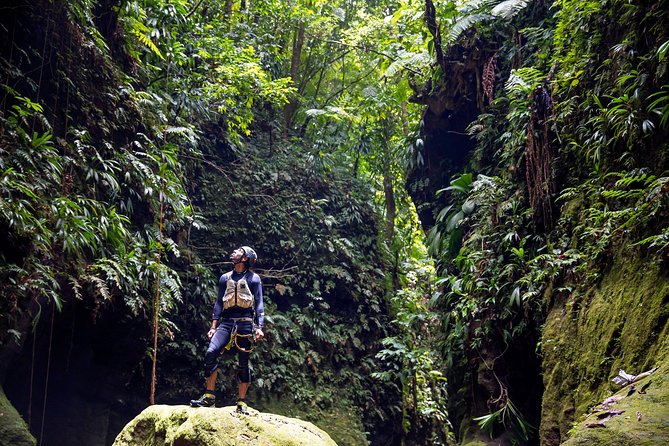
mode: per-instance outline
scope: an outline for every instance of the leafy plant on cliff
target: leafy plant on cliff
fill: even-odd
[[[402,265],[403,277],[402,286],[391,299],[392,311],[397,334],[386,338],[382,342],[384,348],[375,355],[386,364],[388,370],[375,372],[373,376],[383,381],[402,383],[402,406],[404,435],[411,444],[445,444],[452,439],[446,405],[446,379],[441,369],[441,363],[435,349],[439,333],[439,327],[437,315],[429,310],[430,297],[433,292],[434,270],[431,264],[422,264],[426,252],[418,245],[415,252],[421,255],[417,258],[412,258]]]
[[[72,155],[62,156],[56,151],[50,131],[41,134],[34,130],[29,138],[27,129],[28,121],[43,111],[41,106],[19,97],[19,102],[30,106],[14,105],[8,119],[2,121],[5,129],[2,141],[2,224],[7,227],[6,246],[26,246],[26,250],[19,258],[5,250],[3,267],[5,295],[14,297],[12,301],[3,303],[14,309],[25,309],[26,301],[44,296],[60,308],[63,304],[63,293],[69,291],[81,300],[90,293],[105,302],[120,294],[125,295],[127,304],[136,315],[148,311],[146,291],[151,289],[159,267],[155,261],[157,251],[164,249],[168,254],[179,255],[168,237],[158,244],[159,236],[152,230],[133,232],[131,219],[119,209],[132,213],[131,200],[142,201],[151,197],[156,189],[160,190],[162,181],[167,183],[162,192],[178,216],[189,217],[177,178],[169,174],[160,152],[142,154],[152,161],[147,165],[137,162],[130,164],[105,159],[83,134],[68,147]],[[173,271],[162,265],[164,303],[167,307],[180,298],[178,278]],[[131,197],[123,193],[128,185],[119,173],[125,168],[125,179],[146,177],[141,190]],[[101,166],[97,169],[94,162],[86,164],[85,160],[92,155]],[[142,157],[137,151],[132,157]]]
[[[573,232],[579,248],[593,269],[592,274],[596,272],[595,264],[603,259],[604,254],[608,253],[621,242],[634,242],[654,248],[662,255],[667,245],[663,242],[666,232],[661,223],[666,217],[668,205],[664,191],[667,187],[668,179],[650,174],[648,168],[626,172],[612,172],[601,177],[595,178],[576,188],[566,188],[559,199],[566,201],[580,200],[584,205],[580,215],[581,221],[574,225]],[[647,234],[649,230],[658,232],[652,235]]]
[[[665,87],[667,70],[661,47],[667,35],[659,24],[667,18],[663,7],[620,2],[579,2],[561,1],[555,17],[525,30],[531,48],[534,39],[553,46],[549,56],[532,55],[523,60],[498,58],[502,63],[497,75],[510,73],[503,92],[499,87],[490,109],[468,128],[478,142],[473,165],[482,172],[466,196],[450,195],[438,221],[468,201],[476,203],[476,208],[467,218],[458,218],[462,231],[462,247],[455,255],[439,242],[431,246],[440,262],[445,294],[436,301],[443,313],[448,335],[442,347],[449,364],[466,374],[469,370],[463,364],[482,363],[471,386],[462,384],[479,397],[489,396],[487,411],[474,401],[460,413],[467,418],[473,408],[481,427],[487,429],[515,411],[506,411],[503,396],[506,390],[515,407],[519,408],[513,384],[495,378],[514,348],[532,349],[531,344],[521,348],[524,336],[536,336],[546,303],[573,291],[579,278],[595,278],[619,243],[630,242],[650,247],[662,257],[666,249],[666,204],[663,191],[666,187]],[[541,163],[532,163],[530,147],[544,147]],[[523,417],[517,417],[520,437],[526,436]],[[443,233],[445,226],[440,220],[430,233]],[[537,220],[535,211],[542,206],[546,217]],[[540,170],[548,173],[539,180],[531,174]],[[641,27],[653,36],[641,39]],[[564,212],[559,220],[555,199]],[[611,29],[608,23],[627,23]],[[532,199],[537,192],[542,193],[540,201]],[[551,221],[560,221],[551,232]],[[461,384],[451,378],[449,385]]]

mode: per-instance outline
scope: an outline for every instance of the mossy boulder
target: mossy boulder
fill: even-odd
[[[183,406],[154,405],[147,408],[125,426],[114,442],[113,446],[238,446],[242,445],[263,446],[337,446],[328,434],[311,423],[293,418],[251,410],[250,415],[237,414],[232,406],[217,408],[194,408]]]
[[[0,446],[32,446],[36,445],[36,440],[31,434],[26,423],[7,398],[2,388],[0,386]]]
[[[261,408],[265,411],[289,417],[299,417],[323,428],[337,444],[351,446],[367,446],[369,442],[362,422],[363,418],[358,409],[345,395],[340,394],[336,399],[330,401],[326,409],[316,404],[312,404],[308,406],[297,404],[292,396],[271,398],[263,401]]]
[[[540,437],[542,446],[556,446],[570,439],[570,444],[582,444],[583,438],[588,438],[589,444],[669,444],[669,424],[665,408],[669,406],[666,392],[655,392],[652,388],[661,382],[659,377],[669,372],[669,278],[664,268],[656,262],[640,257],[630,249],[614,261],[611,268],[603,273],[597,286],[579,292],[575,291],[564,300],[553,304],[544,327],[542,342],[544,385]],[[584,434],[572,429],[603,400],[621,388],[611,381],[621,369],[635,375],[655,367],[659,368],[649,379],[653,381],[647,395],[632,395],[620,404],[628,405],[623,416],[613,417],[607,427],[590,427]],[[646,435],[664,438],[662,443],[642,443]],[[665,414],[664,423],[655,424],[651,421],[661,413]],[[621,435],[614,440],[606,436],[617,431]],[[636,411],[642,412],[642,422],[637,422]],[[600,443],[593,442],[601,436]],[[645,432],[648,427],[653,433]]]

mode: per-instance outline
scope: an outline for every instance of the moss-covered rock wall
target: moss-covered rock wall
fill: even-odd
[[[0,387],[0,446],[34,446],[36,443],[36,439],[32,436],[26,423],[7,398],[2,387]]]
[[[545,392],[543,398],[541,434],[542,445],[557,445],[572,437],[570,444],[660,444],[644,442],[649,430],[659,430],[660,438],[669,439],[669,418],[665,417],[663,422],[652,423],[669,408],[669,394],[665,391],[654,392],[661,387],[669,368],[669,327],[667,323],[669,312],[669,278],[663,265],[648,261],[626,247],[620,250],[610,269],[604,273],[599,284],[582,292],[575,292],[563,301],[555,302],[550,310],[543,333],[542,345]],[[644,403],[639,422],[634,409],[627,409],[609,425],[595,426],[585,416],[621,387],[612,381],[621,368],[634,376],[655,367],[659,369],[645,381],[650,383],[644,397],[628,387],[622,390],[627,405],[635,409],[639,404],[630,405],[637,399]],[[612,434],[612,425],[626,420],[635,425],[620,429],[621,435]],[[581,443],[584,430],[591,442]],[[644,383],[634,384],[641,389]]]

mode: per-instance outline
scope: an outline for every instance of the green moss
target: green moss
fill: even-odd
[[[462,441],[458,444],[461,446],[486,446],[489,444],[481,438],[485,438],[487,440],[491,440],[488,436],[479,429],[472,429],[473,424],[462,429],[460,433]]]
[[[36,443],[36,439],[32,436],[26,423],[7,398],[1,386],[0,389],[0,446],[34,446]]]
[[[269,412],[307,420],[326,431],[336,443],[349,446],[366,446],[368,443],[361,420],[361,416],[357,411],[354,405],[351,404],[344,398],[332,402],[332,406],[326,409],[322,409],[313,407],[308,408],[300,407],[290,400],[270,400],[264,403],[263,408]]]
[[[644,394],[635,392],[627,396],[629,388],[623,389],[616,394],[623,398],[617,403],[611,406],[611,409],[624,410],[622,414],[613,417],[604,423],[605,427],[587,428],[588,424],[595,422],[604,414],[601,410],[588,415],[572,429],[570,439],[563,445],[568,446],[584,445],[597,446],[619,445],[624,446],[652,446],[669,443],[669,361],[665,360],[655,373],[633,384],[640,390],[644,385],[649,384]]]
[[[242,444],[252,444],[256,446],[336,446],[335,442],[325,432],[308,422],[276,415],[254,411],[248,416],[236,414],[233,407],[215,408],[192,408],[184,406],[172,406],[156,405],[146,409],[125,427],[115,440],[114,446],[161,446],[165,445],[194,446],[236,446]]]
[[[599,286],[582,294],[573,293],[563,305],[557,305],[550,312],[544,328],[542,343],[542,351],[544,358],[544,392],[540,433],[545,445],[559,444],[565,440],[575,420],[587,413],[599,401],[618,388],[610,381],[621,369],[636,374],[664,363],[668,357],[667,326],[669,283],[656,264],[648,263],[637,257],[627,255],[616,260],[611,270],[605,273]],[[589,429],[592,435],[607,435],[597,429]]]

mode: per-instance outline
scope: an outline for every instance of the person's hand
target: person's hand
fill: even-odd
[[[256,328],[255,333],[254,339],[257,341],[264,339],[264,334],[262,329],[260,328]]]
[[[211,327],[207,334],[208,339],[211,339],[214,335],[216,331],[216,328]]]

